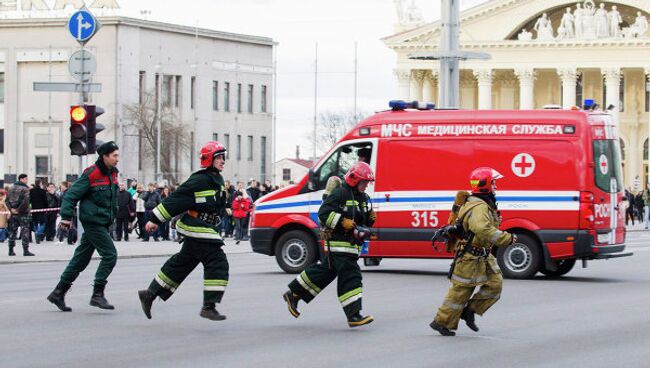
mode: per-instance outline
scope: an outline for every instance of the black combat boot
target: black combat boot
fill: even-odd
[[[69,312],[73,310],[65,304],[65,295],[72,285],[72,284],[67,283],[60,281],[55,288],[46,299],[57,306],[60,310],[64,312]]]
[[[8,255],[10,256],[14,256],[16,255],[14,251],[15,245],[13,245],[9,244],[9,250]]]
[[[446,336],[455,336],[455,332],[438,323],[435,320],[431,322],[429,326],[433,329],[441,334],[441,335]]]
[[[476,332],[480,331],[478,327],[475,323],[475,312],[470,309],[470,308],[466,306],[463,310],[461,315],[461,319],[463,319],[468,327],[472,330]]]
[[[374,320],[372,316],[363,316],[358,312],[352,316],[348,318],[348,326],[352,328],[368,324],[372,322]]]
[[[155,299],[156,299],[156,295],[149,290],[147,289],[143,289],[145,290],[139,290],[138,293],[141,304],[142,309],[147,318],[150,319],[152,318],[151,311],[152,305]]]
[[[105,298],[104,293],[105,285],[94,284],[93,294],[90,300],[90,305],[97,307],[101,309],[113,310],[114,306],[108,303],[107,299]]]
[[[200,315],[201,317],[214,321],[221,321],[226,319],[226,316],[219,313],[215,308],[215,303],[207,302],[205,302],[201,310]]]
[[[283,299],[286,301],[288,309],[290,313],[293,317],[297,318],[300,316],[300,312],[298,309],[298,302],[300,301],[300,297],[296,294],[295,294],[290,290],[283,294]]]
[[[31,253],[29,250],[29,246],[27,245],[23,245],[23,256],[35,256],[35,254]]]

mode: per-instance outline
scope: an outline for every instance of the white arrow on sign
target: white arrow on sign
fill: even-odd
[[[77,17],[78,24],[77,31],[77,38],[80,42],[82,39],[82,35],[83,29],[87,29],[92,27],[91,23],[85,22],[84,23],[84,18],[82,14],[80,12]]]

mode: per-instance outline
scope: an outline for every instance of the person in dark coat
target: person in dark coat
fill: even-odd
[[[36,179],[33,187],[30,191],[30,201],[32,213],[32,225],[35,232],[35,239],[37,244],[44,239],[45,233],[46,213],[39,210],[47,209],[48,205],[47,197],[47,193],[43,188],[43,184],[41,179]]]
[[[52,241],[55,239],[57,230],[56,227],[56,223],[59,211],[58,210],[60,206],[60,198],[56,191],[56,185],[53,183],[49,183],[47,189],[46,198],[47,196],[47,209],[57,209],[51,211],[45,212],[46,223],[45,228],[45,239],[48,241]]]
[[[135,203],[130,193],[126,189],[126,183],[121,183],[120,186],[117,198],[118,204],[118,210],[116,218],[116,241],[121,241],[123,237],[125,241],[129,241],[129,236],[128,227],[130,222],[135,216]]]

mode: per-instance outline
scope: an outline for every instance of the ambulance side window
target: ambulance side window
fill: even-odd
[[[353,144],[347,145],[341,147],[330,155],[316,173],[317,182],[313,190],[317,191],[325,188],[328,179],[332,176],[337,176],[342,179],[348,170],[356,161],[361,160],[369,162],[372,155],[372,145],[369,143],[357,143]]]

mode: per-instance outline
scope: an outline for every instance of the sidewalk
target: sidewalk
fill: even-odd
[[[631,225],[631,221],[630,224],[626,226],[626,228],[628,232],[633,231],[649,231],[644,228],[643,222],[636,222],[636,220],[634,225]]]
[[[30,252],[37,254],[32,257],[26,257],[22,256],[22,246],[18,243],[15,249],[16,256],[8,256],[8,246],[6,241],[0,244],[0,265],[5,264],[46,262],[65,262],[69,261],[73,254],[76,247],[66,244],[57,246],[56,242],[43,242],[38,245],[33,242],[30,246]],[[167,257],[177,253],[182,245],[176,242],[166,241],[155,242],[152,240],[148,242],[143,242],[138,239],[127,242],[114,242],[118,252],[118,259],[161,257]],[[242,241],[238,246],[233,239],[225,239],[226,246],[223,248],[226,254],[244,253],[248,253],[252,252],[249,241]],[[99,259],[99,255],[95,252],[92,259]]]

